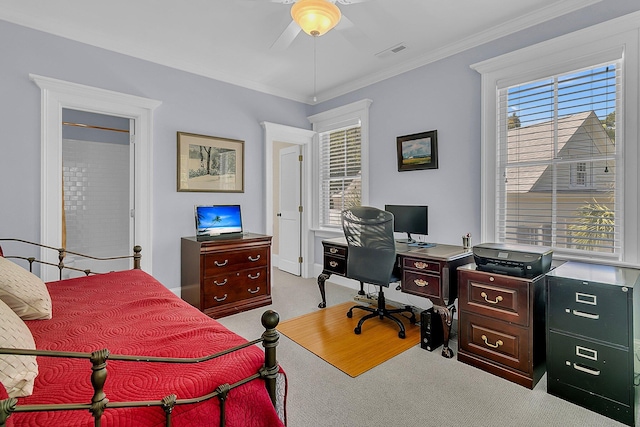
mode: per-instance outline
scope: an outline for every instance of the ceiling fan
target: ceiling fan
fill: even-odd
[[[290,45],[303,29],[301,27],[293,18],[290,23],[269,48],[273,50],[284,50],[290,46]],[[365,35],[356,29],[354,24],[338,9],[339,26],[337,29],[346,33],[350,33],[351,39],[356,40],[361,39]],[[322,0],[332,4],[337,3],[341,5],[348,5],[366,2],[367,0]],[[296,9],[296,4],[301,0],[266,0],[273,3],[278,3],[292,5],[292,18]],[[316,36],[322,34],[313,34],[309,34]]]

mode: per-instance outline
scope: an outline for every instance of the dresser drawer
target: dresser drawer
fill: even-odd
[[[548,382],[552,383],[557,381],[613,400],[628,405],[632,405],[631,374],[634,368],[630,364],[630,360],[628,351],[611,346],[552,331],[549,331],[549,347],[552,352],[547,360],[547,368]]]
[[[531,373],[531,366],[529,346],[529,329],[481,316],[461,311],[459,321],[459,340],[460,349],[492,361],[525,373]]]
[[[629,303],[630,293],[624,291],[622,287],[596,284],[572,279],[553,277],[547,277],[548,305],[548,328],[584,335],[596,339],[630,347],[630,322]]]
[[[407,257],[402,257],[403,270],[407,269],[427,272],[440,275],[441,271],[441,267],[439,262],[431,261],[419,258]]]
[[[267,266],[268,262],[269,251],[269,247],[258,247],[254,248],[216,253],[207,253],[204,257],[204,277],[210,277],[216,275],[223,274],[227,272],[247,269]]]
[[[401,286],[403,292],[425,297],[431,297],[439,299],[440,297],[441,280],[440,276],[411,271],[409,270],[403,270]]]
[[[529,326],[529,309],[530,305],[529,296],[530,281],[520,279],[515,279],[500,275],[493,275],[485,273],[476,273],[468,271],[460,272],[459,289],[459,309],[492,317],[497,319],[515,323],[524,326]]]
[[[240,272],[230,273],[205,279],[203,286],[204,290],[204,309],[231,303],[262,295],[268,294],[267,283],[267,268],[258,268]]]

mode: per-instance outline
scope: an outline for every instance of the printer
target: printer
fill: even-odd
[[[532,278],[548,272],[551,266],[553,252],[549,247],[535,246],[526,246],[496,243],[483,243],[472,247],[475,265],[476,264],[478,270],[519,277]]]

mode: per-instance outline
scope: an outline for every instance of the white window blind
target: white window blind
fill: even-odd
[[[568,252],[597,252],[601,254],[619,254],[621,247],[622,210],[618,195],[622,174],[616,173],[622,132],[616,132],[616,117],[623,117],[620,110],[622,89],[621,62],[618,61],[498,90],[498,137],[496,186],[497,234],[499,240],[508,243],[550,246]]]
[[[360,205],[362,196],[361,134],[361,127],[358,120],[358,125],[353,125],[340,129],[331,130],[319,133],[320,149],[320,210],[319,221],[321,227],[336,228],[341,227],[341,211],[346,208]]]

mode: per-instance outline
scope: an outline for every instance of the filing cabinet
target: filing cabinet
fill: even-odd
[[[459,282],[458,360],[499,376],[528,388],[533,388],[545,373],[545,296],[544,275],[529,279],[498,274],[476,270],[476,264],[469,264],[458,268]]]
[[[634,425],[637,408],[634,383],[634,372],[640,372],[634,350],[639,344],[638,330],[633,327],[634,318],[640,320],[638,310],[640,301],[637,295],[640,289],[640,270],[569,261],[546,274],[548,307],[547,318],[547,389],[549,393],[594,411],[628,425]]]

